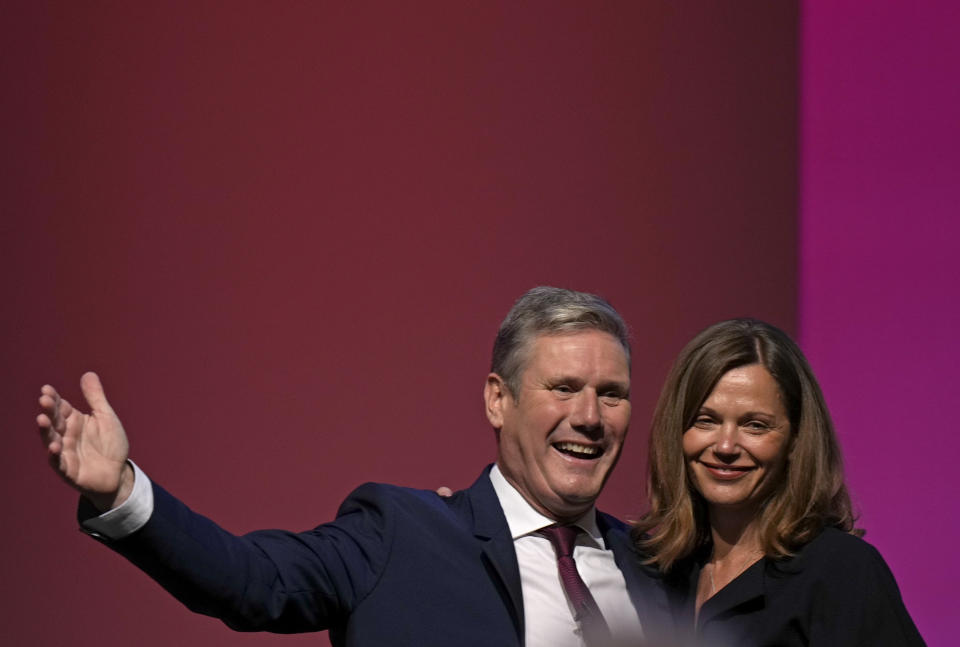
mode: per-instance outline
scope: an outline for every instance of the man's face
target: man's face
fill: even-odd
[[[489,375],[484,393],[488,418],[498,433],[498,464],[506,479],[541,513],[559,521],[570,521],[583,514],[596,499],[618,458],[628,427],[630,412],[629,392],[630,378],[626,353],[616,338],[605,332],[592,330],[567,334],[541,335],[533,338],[528,348],[518,393],[511,394],[498,374]]]

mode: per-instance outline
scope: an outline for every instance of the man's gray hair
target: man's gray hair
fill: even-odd
[[[520,378],[525,365],[530,344],[535,336],[572,333],[588,330],[597,330],[611,334],[623,347],[629,366],[630,358],[629,332],[626,324],[614,308],[605,299],[593,294],[546,286],[539,286],[528,291],[517,300],[500,326],[493,348],[491,371],[499,375],[515,398],[519,396]]]

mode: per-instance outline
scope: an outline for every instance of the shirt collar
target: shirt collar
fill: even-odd
[[[494,465],[490,472],[490,478],[496,494],[504,513],[513,539],[532,534],[541,529],[556,524],[556,521],[542,514],[532,507],[517,489],[507,481],[500,470],[498,465]],[[591,505],[585,513],[571,524],[577,526],[601,548],[605,549],[605,543],[597,525],[595,505]]]

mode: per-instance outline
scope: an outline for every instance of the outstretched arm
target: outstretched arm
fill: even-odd
[[[98,376],[89,371],[81,377],[81,390],[91,411],[88,415],[76,409],[50,385],[43,385],[39,402],[41,413],[36,417],[41,439],[47,449],[50,465],[64,480],[92,502],[100,511],[107,511],[123,503],[132,491],[135,473],[127,462],[129,443],[120,421],[109,404]]]

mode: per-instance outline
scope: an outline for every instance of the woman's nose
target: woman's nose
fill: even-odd
[[[734,458],[738,455],[740,451],[738,434],[740,433],[736,424],[725,424],[720,426],[719,431],[719,436],[714,447],[714,452],[720,457],[730,457]]]

